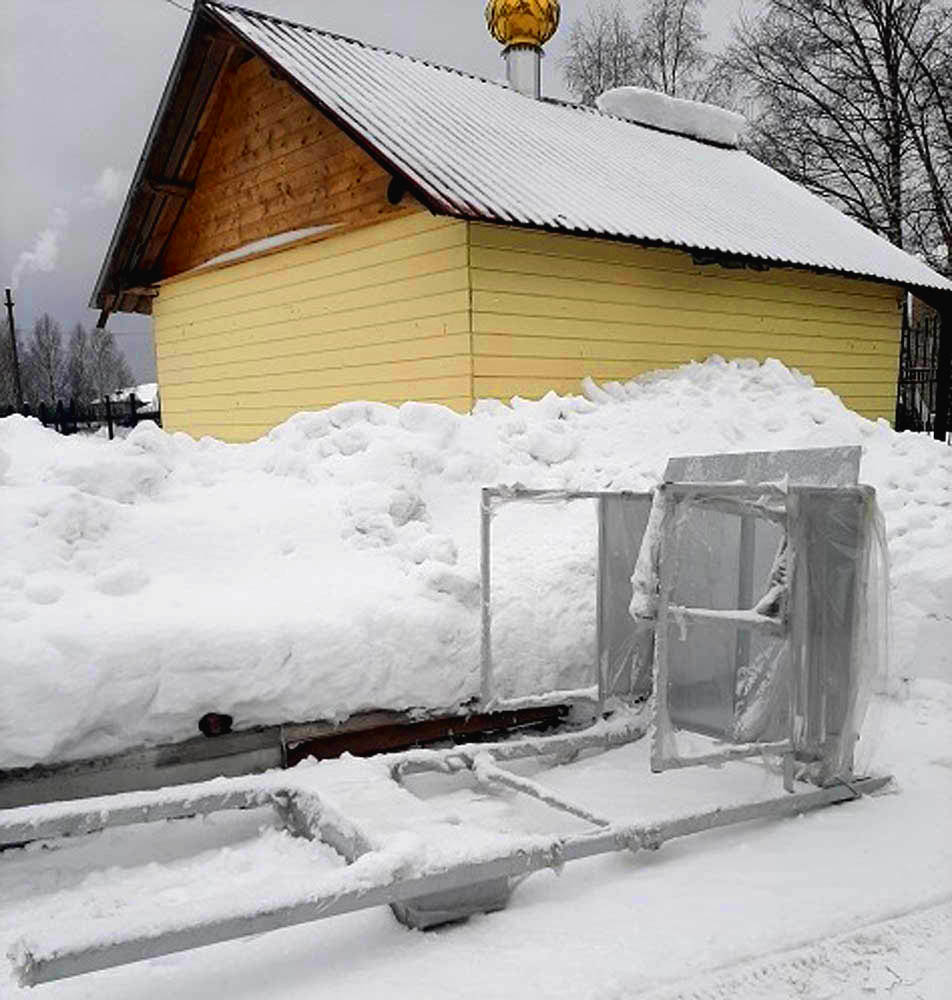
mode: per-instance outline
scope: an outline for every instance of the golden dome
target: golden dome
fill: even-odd
[[[560,16],[560,0],[489,0],[485,12],[487,24],[492,35],[504,46],[525,45],[540,47],[553,37],[558,27]]]

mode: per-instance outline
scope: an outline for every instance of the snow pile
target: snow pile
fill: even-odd
[[[746,119],[741,115],[715,105],[672,97],[660,92],[633,86],[623,86],[606,91],[595,101],[599,110],[605,114],[705,141],[738,148],[747,126]]]
[[[229,712],[240,726],[337,717],[368,709],[455,708],[477,694],[479,653],[478,488],[499,482],[572,489],[647,489],[657,482],[670,455],[860,443],[864,448],[862,479],[879,488],[893,560],[896,672],[952,677],[952,449],[918,435],[900,434],[848,411],[833,394],[775,362],[725,362],[716,359],[622,384],[584,384],[585,396],[481,403],[469,417],[430,404],[343,404],[327,411],[299,414],[254,444],[230,445],[139,425],[124,441],[60,436],[18,416],[0,422],[0,524],[0,768],[109,752],[140,743],[188,737],[206,711]],[[533,508],[509,504],[494,521],[494,633],[502,694],[518,694],[589,683],[594,639],[595,524],[593,511],[582,503]]]

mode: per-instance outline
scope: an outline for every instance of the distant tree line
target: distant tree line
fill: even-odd
[[[132,382],[132,373],[111,331],[96,329],[89,331],[78,322],[67,339],[58,323],[46,313],[35,321],[30,336],[24,337],[18,330],[17,345],[21,385],[25,402],[35,412],[42,402],[52,407],[58,402],[86,405],[120,389],[129,387]],[[0,410],[15,407],[13,356],[8,324],[4,322],[0,335]]]
[[[702,24],[707,0],[594,0],[570,29],[568,52],[562,67],[566,83],[580,101],[592,105],[600,93],[615,86],[639,85],[675,96],[721,104],[743,112],[750,123],[747,143],[750,153],[825,198],[896,245],[920,256],[938,270],[952,276],[952,2],[948,0],[760,0],[755,13],[740,16],[725,52],[710,51]]]

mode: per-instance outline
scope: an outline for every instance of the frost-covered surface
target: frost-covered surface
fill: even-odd
[[[59,999],[136,1000],[151,997],[302,1000],[327,993],[352,1000],[388,996],[629,998],[663,987],[663,995],[742,1000],[812,996],[942,1000],[951,970],[945,940],[952,887],[951,686],[943,681],[906,684],[897,698],[877,700],[885,712],[877,763],[899,779],[895,792],[788,820],[742,825],[666,844],[658,853],[620,854],[571,863],[560,872],[540,872],[519,885],[507,910],[435,934],[409,933],[381,908],[45,986],[42,995]],[[345,760],[301,767],[272,779],[312,787],[361,821],[382,851],[372,864],[351,872],[324,846],[289,838],[265,810],[125,829],[7,852],[0,856],[0,956],[18,941],[92,940],[139,925],[176,926],[206,910],[228,912],[300,896],[322,884],[349,887],[358,879],[385,877],[403,862],[414,866],[481,854],[515,835],[541,838],[579,830],[579,823],[512,792],[490,795],[460,778],[420,774],[383,794],[381,761]],[[780,778],[751,762],[651,776],[646,740],[555,768],[524,760],[514,771],[599,814],[646,822],[779,793]],[[9,966],[0,959],[0,997],[33,996],[15,987]],[[767,969],[763,976],[743,964],[755,959]]]
[[[699,139],[733,147],[739,146],[747,123],[742,115],[714,105],[672,97],[663,93],[639,87],[623,86],[604,92],[596,101],[598,109],[605,114]]]
[[[453,708],[478,692],[478,488],[499,482],[570,489],[647,489],[657,482],[670,455],[859,443],[864,449],[861,479],[879,488],[893,563],[895,673],[948,678],[952,673],[952,450],[922,436],[899,434],[848,411],[831,393],[781,365],[712,361],[618,385],[585,385],[585,396],[482,404],[468,417],[431,405],[350,404],[295,417],[253,445],[229,445],[140,426],[123,441],[60,436],[18,416],[0,422],[0,767],[67,759],[194,735],[199,717],[210,709],[234,714],[237,726],[334,717],[374,708]],[[594,636],[595,515],[582,503],[532,508],[507,504],[494,522],[494,625],[501,692],[512,695],[589,684]]]

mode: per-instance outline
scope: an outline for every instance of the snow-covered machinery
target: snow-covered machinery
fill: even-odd
[[[256,895],[230,891],[194,895],[185,909],[152,899],[132,901],[98,920],[51,926],[42,939],[24,940],[12,957],[22,982],[32,985],[384,904],[410,927],[427,928],[505,907],[518,878],[592,855],[658,849],[665,841],[753,819],[789,816],[877,791],[890,779],[856,774],[856,752],[872,679],[884,668],[887,579],[881,522],[872,489],[857,485],[858,448],[673,460],[663,485],[652,494],[539,492],[514,488],[482,491],[482,708],[555,703],[574,705],[574,720],[554,735],[326,762],[256,777],[224,779],[183,788],[21,808],[0,815],[0,846],[190,816],[271,806],[290,835],[329,845],[347,863],[304,884],[270,886]],[[499,655],[493,644],[492,521],[501,504],[565,504],[586,500],[597,506],[597,596],[590,684],[514,696],[499,693]],[[533,802],[561,819],[543,832],[493,828],[434,805],[433,782],[460,782],[490,797]],[[621,786],[606,784],[607,809],[563,795],[552,766],[605,750],[632,755],[622,777],[626,790],[637,789],[635,803],[618,816]],[[648,774],[697,765],[718,767],[698,774],[699,784],[671,792],[681,810],[651,819],[648,789],[666,781]],[[775,763],[784,785],[765,797],[761,780],[744,783],[756,758]],[[729,772],[719,802],[696,792]]]

